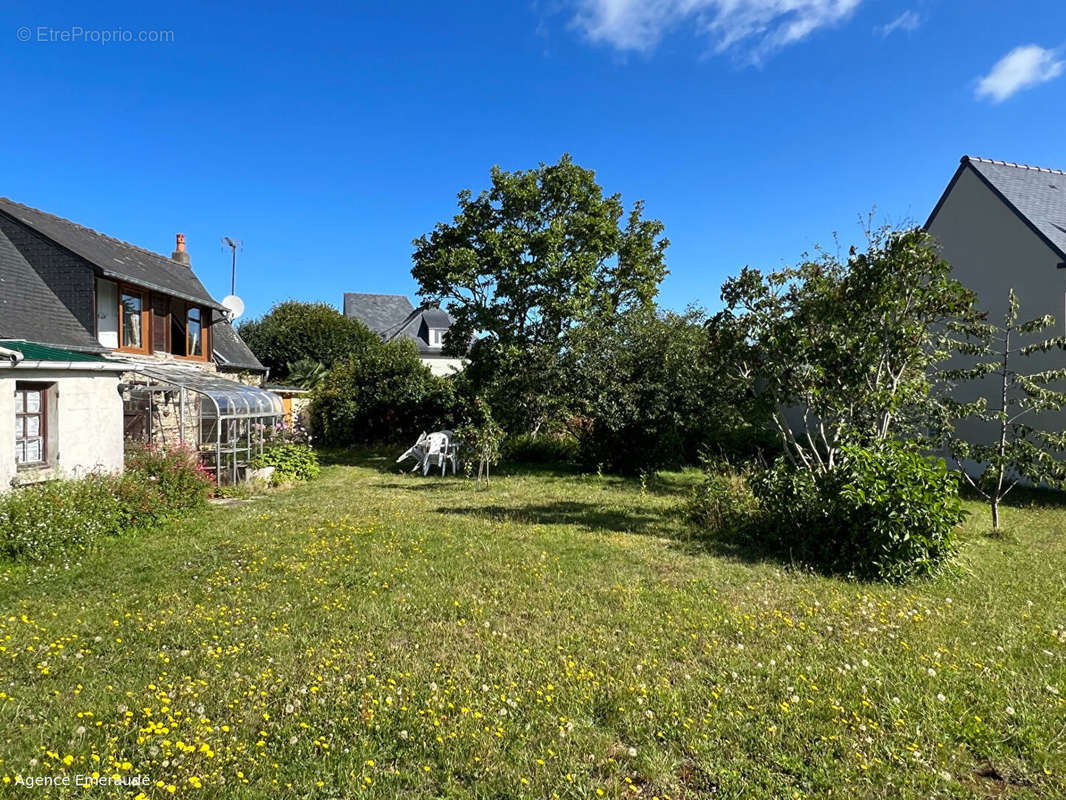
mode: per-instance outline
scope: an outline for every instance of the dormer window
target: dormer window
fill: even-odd
[[[430,336],[429,344],[433,347],[442,347],[445,329],[438,329],[434,328],[429,330]]]
[[[206,361],[210,352],[209,330],[210,316],[206,308],[169,296],[147,291],[141,288],[100,279],[97,282],[97,336],[101,344],[124,352],[144,354],[169,354],[175,357],[201,361]]]

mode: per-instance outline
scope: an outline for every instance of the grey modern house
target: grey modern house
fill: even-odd
[[[1022,321],[1047,314],[1055,317],[1058,335],[1066,331],[1066,171],[964,156],[926,223],[925,229],[939,241],[942,256],[953,266],[953,276],[977,293],[979,305],[991,322],[1001,322],[1007,309],[1009,291],[1013,289],[1019,300]],[[1060,350],[1033,355],[1024,366],[1027,372],[1066,366],[1066,356]],[[993,375],[981,382],[961,390],[960,399],[971,400],[983,395],[994,403],[998,389]],[[1066,415],[1059,414],[1043,419],[1041,425],[1066,430]],[[969,437],[985,436],[976,425],[962,432]]]
[[[407,297],[400,295],[361,293],[345,293],[343,307],[345,316],[360,321],[386,341],[402,338],[414,342],[423,363],[427,365],[435,375],[446,375],[463,369],[463,360],[443,355],[442,350],[445,334],[453,323],[452,317],[440,308],[423,306],[416,308]]]

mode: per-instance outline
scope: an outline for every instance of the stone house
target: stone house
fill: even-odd
[[[65,475],[78,475],[93,470],[120,471],[125,440],[136,440],[197,448],[205,465],[224,483],[238,479],[251,456],[262,446],[262,426],[281,420],[281,399],[260,386],[267,373],[228,321],[225,308],[208,293],[192,270],[182,233],[177,235],[175,251],[167,257],[0,197],[0,438],[13,428],[14,447],[0,449],[0,488]]]

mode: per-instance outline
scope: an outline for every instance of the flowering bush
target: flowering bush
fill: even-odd
[[[262,432],[266,446],[282,443],[287,443],[304,445],[311,447],[313,438],[308,427],[295,418],[290,426],[283,422],[279,422],[272,426],[268,426],[256,423],[253,427],[254,432]]]
[[[203,507],[213,484],[212,478],[199,463],[194,451],[182,447],[164,448],[131,444],[127,446],[126,469],[124,475],[94,474],[79,480],[59,480],[22,488],[0,496],[0,554],[6,558],[38,561],[71,554],[91,547],[103,537],[117,535],[127,529],[148,527]]]
[[[202,465],[195,450],[184,446],[161,447],[153,444],[142,445],[129,443],[127,447],[121,494],[130,504],[128,510],[135,519],[138,512],[156,519],[201,508],[205,505],[214,484],[214,478]]]
[[[38,561],[65,555],[90,547],[101,538],[119,534],[124,526],[125,516],[117,491],[118,479],[108,475],[92,475],[83,479],[55,481],[14,490],[0,497],[0,551],[5,558]]]

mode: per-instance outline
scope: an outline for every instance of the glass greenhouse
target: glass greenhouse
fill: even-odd
[[[282,399],[272,392],[197,369],[166,365],[138,366],[137,373],[147,379],[148,383],[126,384],[127,410],[127,434],[133,430],[130,421],[139,413],[141,420],[138,438],[165,443],[169,439],[195,446],[206,469],[214,475],[219,485],[232,485],[242,479],[248,464],[254,456],[262,452],[266,430],[280,423],[284,414]]]

